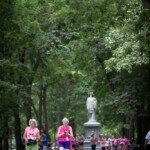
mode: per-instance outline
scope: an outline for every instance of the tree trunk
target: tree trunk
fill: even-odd
[[[19,107],[17,103],[16,106],[16,107],[14,111],[15,123],[15,134],[16,144],[16,148],[17,150],[21,150],[23,145],[22,146],[21,133],[21,125],[19,113]]]
[[[42,103],[43,89],[43,72],[41,69],[40,80],[40,89],[39,102],[39,112],[38,116],[39,126],[40,133],[41,133],[42,119],[42,105],[43,101]]]
[[[9,132],[9,141],[10,145],[9,146],[10,150],[11,150],[12,146],[12,141],[13,137],[12,133],[12,129],[10,129]]]
[[[27,106],[26,110],[27,124],[28,125],[29,124],[29,120],[32,118],[31,109],[32,104],[31,99],[31,89],[32,83],[30,83],[29,85],[28,83],[28,88],[27,93],[28,91],[28,97],[26,101],[26,108]]]
[[[0,136],[0,150],[3,150],[3,138],[4,137]]]
[[[128,128],[126,128],[126,130],[125,137],[129,138],[129,133],[130,129]],[[130,125],[130,119],[127,115],[126,118],[126,124]]]
[[[31,95],[32,85],[34,78],[34,74],[29,80],[28,87],[28,91],[27,106],[27,116],[26,114],[27,120],[27,125],[29,120],[30,119],[32,118],[31,107],[33,103],[32,100]],[[39,57],[38,57],[32,69],[34,73],[35,72],[36,73],[39,66],[40,60],[39,62]],[[36,116],[38,116],[37,114]]]
[[[146,8],[148,8],[150,11],[150,1],[148,0],[142,0]]]
[[[148,71],[149,79],[150,77],[150,64],[149,62],[147,66]]]
[[[36,116],[36,118],[40,118],[38,117],[39,115],[32,101],[32,107],[34,112]]]
[[[121,135],[122,137],[126,136],[126,128],[124,127],[122,127]],[[122,116],[122,119],[123,125],[126,124],[126,117],[124,116]]]
[[[137,117],[137,140],[138,144],[142,145],[142,119],[139,117]]]
[[[56,134],[57,130],[55,125],[53,128],[54,134],[54,141],[56,141]]]
[[[20,118],[19,103],[19,87],[16,91],[16,94],[17,98],[14,110],[15,126],[15,134],[16,144],[16,148],[17,150],[21,150],[23,147],[21,136],[21,123]],[[18,52],[19,58],[19,62],[22,64],[24,64],[25,60],[24,61],[25,56],[26,48],[24,48],[22,53],[20,55],[20,52]],[[17,85],[21,85],[22,81],[22,79],[23,79],[21,75],[20,75],[17,83],[19,84]]]
[[[3,126],[4,130],[4,150],[8,150],[9,148],[8,140],[9,138],[9,132],[8,123],[8,119],[7,112],[4,112],[4,125],[3,123],[4,127]]]
[[[32,107],[36,116],[36,118],[40,118],[37,116],[39,115],[32,101]],[[41,129],[45,131],[45,130],[42,124],[41,125]]]
[[[134,133],[135,127],[134,126],[135,118],[134,120],[135,116],[133,112],[132,111],[130,122],[130,129],[129,136],[130,140],[132,137],[134,140],[135,136],[134,138]]]
[[[50,138],[48,130],[48,121],[47,114],[46,101],[46,92],[48,87],[48,83],[43,89],[43,101],[44,115],[45,127],[45,131],[48,138],[49,141],[50,139]]]
[[[111,80],[110,74],[105,72],[105,74],[109,84],[112,91],[114,91],[114,85]],[[98,61],[102,67],[104,71],[105,71],[104,63],[100,56],[97,54],[96,53],[96,57]]]
[[[3,128],[4,124],[3,126],[4,122],[3,124],[4,120],[4,116],[2,112],[4,111],[0,111],[0,132],[1,130],[0,135],[0,150],[3,150],[3,143],[4,137],[3,139],[4,135],[4,128],[3,130],[4,126]]]

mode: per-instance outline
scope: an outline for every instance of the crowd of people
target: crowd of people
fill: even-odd
[[[105,135],[104,137],[101,133],[100,136],[100,146],[102,150],[137,150],[139,149],[139,145],[137,145],[135,140],[132,139],[132,140],[127,139],[124,135],[124,137],[120,136],[120,138],[116,138],[113,136],[112,136],[108,138],[107,139]]]
[[[25,150],[52,150],[54,146],[58,145],[57,146],[57,148],[60,150],[70,150],[68,149],[75,150],[83,150],[84,148],[84,140],[85,140],[84,136],[80,133],[78,133],[76,137],[74,137],[73,132],[71,126],[68,125],[69,121],[66,117],[62,120],[63,124],[58,129],[57,135],[58,141],[51,145],[48,141],[47,136],[44,131],[40,136],[39,131],[39,130],[37,127],[36,129],[37,123],[35,119],[30,119],[29,121],[29,125],[30,126],[26,127],[24,134],[25,146]],[[120,136],[120,138],[116,138],[113,136],[112,136],[108,138],[107,135],[100,134],[99,137],[96,137],[94,132],[92,132],[90,137],[91,149],[91,150],[95,150],[98,144],[102,150],[139,150],[139,146],[136,142],[136,141],[132,139],[130,140],[125,137]],[[148,150],[150,150],[150,131],[149,131],[145,138],[145,148]]]

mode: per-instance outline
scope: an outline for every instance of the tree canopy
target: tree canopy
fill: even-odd
[[[86,107],[86,100],[89,95],[89,92],[93,92],[93,96],[97,98],[98,103],[96,115],[97,121],[101,123],[100,133],[105,133],[117,136],[124,135],[130,138],[137,138],[138,142],[143,145],[145,135],[149,129],[150,121],[150,23],[150,10],[146,8],[141,0],[70,0],[6,0],[0,2],[1,9],[0,14],[1,18],[0,23],[0,99],[0,123],[0,149],[8,150],[9,144],[8,139],[15,139],[17,150],[21,149],[24,130],[27,125],[30,118],[35,118],[38,122],[38,127],[41,131],[45,131],[52,142],[56,140],[55,135],[63,117],[68,117],[75,135],[79,132],[85,133],[83,125],[88,119]]]

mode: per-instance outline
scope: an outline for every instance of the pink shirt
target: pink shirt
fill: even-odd
[[[29,127],[26,127],[25,132],[26,130],[27,135],[27,139],[32,139],[37,136],[37,135],[39,132],[40,131],[36,128],[33,128],[33,129]]]
[[[111,139],[112,143],[112,145],[114,145],[115,139]]]
[[[79,145],[78,142],[75,142],[75,145],[78,146]]]
[[[101,147],[105,147],[106,142],[103,138],[101,141]]]
[[[123,143],[123,139],[120,138],[118,144],[118,145],[122,145]]]
[[[65,142],[66,141],[71,141],[70,136],[68,135],[64,135],[66,134],[62,135],[59,139],[59,141]],[[70,126],[67,126],[65,130],[63,127],[63,124],[60,128],[60,133],[58,134],[61,134],[65,132],[68,132],[68,134],[72,133],[70,131]]]
[[[80,136],[78,136],[79,143],[80,142],[84,140],[82,139],[84,139],[82,135]]]

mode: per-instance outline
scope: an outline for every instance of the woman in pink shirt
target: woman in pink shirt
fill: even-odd
[[[121,135],[120,138],[117,140],[119,141],[118,144],[120,146],[120,150],[123,150],[123,139]]]
[[[36,128],[37,124],[36,120],[34,119],[30,119],[29,121],[29,125],[30,126],[26,127],[24,134],[24,137],[26,145],[26,150],[38,150],[38,141],[36,140],[40,140],[40,136],[38,128]]]
[[[111,150],[114,150],[116,145],[116,140],[118,140],[114,138],[116,137],[112,136],[111,141],[112,147],[111,145]]]
[[[78,150],[79,149],[79,145],[77,141],[77,138],[73,138],[71,144],[72,142],[72,148],[73,150],[77,149]]]
[[[100,146],[102,150],[107,150],[105,149],[106,143],[106,138],[104,138],[102,137]]]
[[[59,137],[59,143],[58,141],[59,149],[60,150],[65,150],[63,149],[67,150],[72,149],[71,140],[72,137],[73,139],[73,133],[72,128],[68,125],[69,121],[67,118],[65,118],[62,120],[63,124],[63,125],[58,128],[57,137],[58,139]]]

